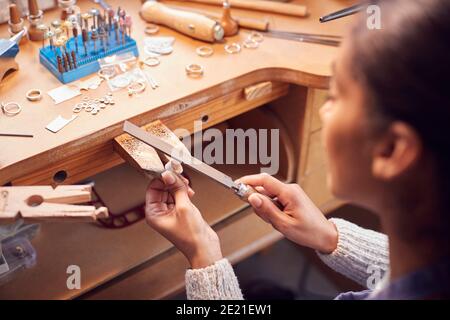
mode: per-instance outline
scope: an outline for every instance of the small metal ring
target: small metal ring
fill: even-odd
[[[141,81],[140,81],[132,83],[128,87],[128,91],[129,95],[138,94],[144,92],[146,88],[146,86],[145,82]]]
[[[93,108],[90,104],[89,106],[85,107],[85,111],[87,112],[91,112],[94,108],[94,106]]]
[[[189,76],[195,77],[199,77],[203,75],[204,71],[203,67],[201,65],[197,64],[190,64],[185,67],[186,73]]]
[[[82,111],[83,108],[78,106],[76,106],[71,110],[75,113],[78,113]]]
[[[146,60],[143,61],[145,65],[152,67],[156,66],[160,64],[160,61],[158,57],[154,57],[150,56],[144,59]]]
[[[99,70],[97,74],[98,74],[99,77],[103,79],[108,80],[116,75],[116,72],[114,68],[103,68]]]
[[[11,102],[4,104],[5,103],[1,103],[2,109],[5,115],[10,116],[14,116],[18,114],[22,111],[22,107],[19,103],[15,102]]]
[[[263,41],[264,39],[263,35],[260,33],[256,32],[252,32],[248,37],[248,39],[255,41],[259,43]]]
[[[233,43],[231,44],[225,45],[225,51],[230,54],[235,54],[240,52],[241,50],[241,46],[237,43]]]
[[[111,83],[112,85],[117,88],[124,88],[130,85],[131,80],[129,78],[123,77],[117,77],[113,79],[112,78]]]
[[[42,91],[38,89],[30,89],[26,94],[26,98],[30,101],[38,101],[42,99]]]
[[[245,48],[250,49],[255,49],[259,47],[259,42],[256,41],[249,38],[245,40],[244,39],[243,45]]]
[[[213,48],[209,46],[201,46],[196,49],[196,53],[200,56],[203,57],[207,57],[211,56],[214,52]]]
[[[150,35],[151,35],[155,34],[159,32],[159,26],[158,26],[154,24],[147,24],[147,25],[144,30],[145,34]]]

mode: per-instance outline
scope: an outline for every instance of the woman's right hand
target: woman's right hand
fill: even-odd
[[[243,177],[237,181],[247,184],[251,186],[264,195],[257,194],[253,194],[247,199],[257,214],[264,220],[269,223],[286,237],[297,244],[309,247],[324,253],[331,253],[336,249],[338,240],[338,233],[336,228],[332,222],[326,219],[322,212],[317,208],[311,200],[297,184],[286,184],[267,174],[252,175]],[[282,211],[274,205],[268,197],[275,198],[282,204],[284,209]]]

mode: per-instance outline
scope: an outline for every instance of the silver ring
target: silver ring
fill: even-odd
[[[213,48],[209,46],[201,46],[196,49],[196,53],[200,56],[203,57],[207,57],[211,56],[214,52]]]
[[[255,41],[259,43],[263,41],[264,39],[263,35],[260,33],[256,32],[252,32],[248,37],[248,39]]]
[[[26,98],[30,101],[38,101],[42,99],[42,94],[41,90],[37,89],[30,89],[26,94]]]
[[[237,43],[233,43],[231,44],[225,45],[225,51],[230,54],[235,54],[240,52],[241,50],[241,46]]]
[[[2,109],[5,115],[10,116],[14,116],[18,114],[22,111],[22,107],[19,103],[15,102],[11,102],[4,104],[5,103],[1,103]]]
[[[150,56],[144,59],[144,64],[148,66],[152,67],[156,66],[160,64],[160,61],[158,57],[154,57]]]
[[[190,64],[185,67],[186,73],[188,76],[195,77],[200,77],[203,75],[204,71],[203,67],[201,65],[197,64]]]
[[[117,77],[113,79],[112,79],[110,83],[115,87],[118,88],[124,88],[130,85],[131,80],[129,78],[123,77]]]
[[[158,26],[154,24],[147,24],[147,25],[144,30],[145,34],[150,35],[152,35],[158,33],[159,29],[159,26]]]
[[[111,68],[103,68],[98,71],[98,76],[103,79],[108,80],[116,75],[116,73],[115,69],[110,67]]]
[[[130,96],[132,95],[141,93],[145,91],[146,87],[146,86],[145,82],[141,81],[140,81],[133,83],[128,86],[128,93]]]
[[[259,47],[259,42],[256,41],[249,38],[245,40],[244,39],[243,45],[245,48],[250,49],[255,49]]]

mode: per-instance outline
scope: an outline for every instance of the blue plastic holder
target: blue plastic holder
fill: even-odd
[[[62,52],[57,48],[49,46],[40,49],[40,62],[57,78],[63,83],[69,83],[96,72],[100,69],[100,66],[98,60],[108,56],[121,54],[130,52],[137,57],[139,56],[137,45],[135,40],[128,36],[125,36],[125,43],[123,43],[121,38],[119,38],[119,43],[117,43],[113,33],[105,42],[108,44],[105,52],[102,40],[97,40],[95,48],[92,40],[91,39],[91,33],[89,33],[89,40],[86,44],[87,50],[87,54],[85,54],[84,48],[81,36],[70,38],[67,42],[66,46],[69,56],[73,50],[76,54],[77,68],[61,73],[58,70],[57,55],[59,55],[63,58]],[[78,43],[78,52],[77,54],[75,42],[76,40]]]

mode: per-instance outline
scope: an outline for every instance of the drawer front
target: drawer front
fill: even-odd
[[[193,107],[189,107],[189,98],[185,103],[181,102],[176,106],[172,106],[166,110],[162,111],[156,116],[154,120],[158,119],[162,120],[170,129],[181,128],[187,129],[190,133],[194,133],[194,121],[201,121],[203,129],[210,127],[224,121],[286,95],[289,91],[289,84],[281,83],[272,83],[272,90],[262,95],[248,101],[244,93],[246,89],[240,89],[223,96]],[[95,174],[109,169],[125,161],[114,151],[112,140],[101,146],[93,146],[93,148],[79,154],[63,161],[45,165],[42,169],[37,171],[32,174],[13,180],[11,185],[47,185],[70,184],[76,183]]]

